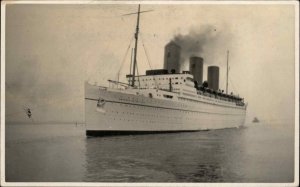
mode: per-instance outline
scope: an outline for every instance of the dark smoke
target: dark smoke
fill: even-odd
[[[175,35],[172,41],[181,46],[181,65],[183,66],[187,64],[189,57],[194,56],[199,56],[204,57],[204,63],[209,64],[213,64],[216,59],[215,57],[216,53],[223,53],[223,51],[226,51],[228,43],[228,35],[224,32],[214,26],[210,25],[203,25],[198,28],[192,28],[187,35],[183,35],[181,34]]]

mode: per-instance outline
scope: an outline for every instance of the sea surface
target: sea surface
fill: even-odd
[[[294,132],[293,125],[283,123],[274,125],[258,123],[259,124],[250,124],[245,128],[169,134],[136,135],[93,138],[85,138],[85,124],[6,124],[5,173],[7,182],[260,182],[266,183],[281,182],[289,183],[294,181]]]

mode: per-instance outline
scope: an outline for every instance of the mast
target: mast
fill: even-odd
[[[129,70],[130,73],[128,74],[131,74],[132,68],[133,56],[134,50],[133,52],[134,48],[132,48],[131,53],[130,66],[130,72]]]
[[[229,72],[228,66],[229,52],[229,50],[227,50],[227,67],[226,80],[226,94],[228,94],[228,70]]]
[[[136,26],[135,41],[134,55],[133,68],[132,83],[132,87],[134,87],[135,83],[135,73],[137,62],[137,58],[136,60],[137,55],[137,51],[138,39],[139,27],[140,11],[140,4],[138,7],[137,25]]]

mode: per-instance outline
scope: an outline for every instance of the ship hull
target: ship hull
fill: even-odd
[[[101,136],[118,135],[141,134],[163,133],[186,132],[206,130],[230,128],[236,128],[244,124],[246,111],[245,109],[236,107],[220,106],[216,104],[193,102],[182,99],[176,101],[157,99],[129,93],[125,93],[120,91],[112,91],[95,86],[86,83],[85,88],[85,109],[86,131],[87,136]]]

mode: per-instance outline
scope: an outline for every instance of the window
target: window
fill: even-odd
[[[193,81],[193,79],[189,77],[187,77],[187,80]]]
[[[170,98],[170,99],[174,97],[172,95],[168,95],[164,94],[162,95],[166,98]]]

